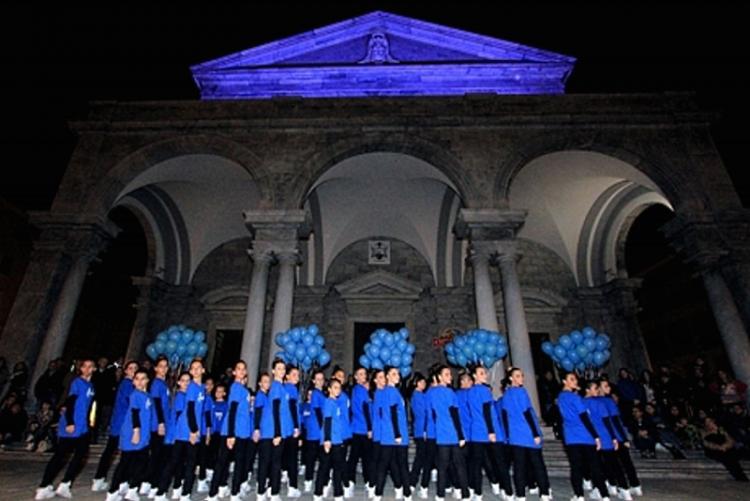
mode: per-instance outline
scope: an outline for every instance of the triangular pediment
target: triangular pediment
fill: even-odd
[[[343,298],[370,298],[379,297],[417,298],[423,289],[419,283],[389,272],[383,271],[375,271],[341,283],[335,286],[336,289]]]
[[[527,46],[380,11],[368,14],[193,66],[192,71],[204,99],[261,98],[296,95],[304,97],[350,97],[380,95],[451,95],[473,93],[558,93],[564,92],[564,84],[575,62],[574,58]]]

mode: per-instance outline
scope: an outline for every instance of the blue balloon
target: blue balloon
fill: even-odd
[[[596,336],[596,332],[591,326],[587,326],[582,329],[582,330],[584,337],[584,338],[589,339],[593,338]]]
[[[285,333],[278,333],[275,338],[275,344],[278,346],[283,348],[286,344],[287,340],[287,337]]]
[[[474,349],[473,346],[469,345],[464,345],[462,348],[462,353],[470,360],[474,353]]]
[[[457,347],[461,348],[466,344],[466,340],[464,336],[456,336],[458,337],[454,338],[454,343]]]
[[[287,342],[283,347],[284,349],[287,353],[294,353],[296,350],[297,344],[289,338],[288,337]]]
[[[316,344],[321,347],[324,346],[325,342],[324,338],[320,335],[319,334],[315,336],[314,340],[315,344]]]
[[[567,371],[571,371],[574,369],[574,365],[572,361],[568,358],[564,358],[561,362],[562,367]]]
[[[302,344],[305,346],[310,346],[315,343],[314,342],[315,337],[308,333],[303,335],[302,340]]]
[[[452,343],[448,343],[444,348],[444,350],[447,354],[451,354],[451,356],[454,352],[454,346]]]
[[[187,352],[188,346],[187,344],[179,343],[176,347],[175,352],[181,356],[185,355]]]
[[[578,350],[571,350],[567,352],[567,358],[572,362],[575,364],[582,360],[582,358],[577,351]]]
[[[302,359],[302,364],[305,370],[307,370],[312,366],[313,358],[308,355]]]
[[[369,351],[367,351],[367,354],[372,358],[379,358],[381,351],[381,347],[377,346],[373,344],[372,346],[371,344]]]
[[[295,343],[300,341],[302,334],[302,330],[298,327],[294,327],[288,331],[288,335],[289,334],[291,338]]]
[[[412,355],[414,354],[416,350],[415,345],[411,344],[408,344],[406,349],[405,352],[410,355]]]
[[[544,353],[548,355],[551,355],[554,351],[554,345],[550,341],[546,341],[542,343],[541,348]]]
[[[183,330],[181,335],[181,339],[183,343],[188,343],[192,341],[194,332],[190,329],[186,329],[184,330]]]
[[[180,331],[174,330],[169,333],[169,340],[175,342],[180,341],[181,339],[181,335]]]
[[[586,338],[584,342],[584,346],[586,347],[588,351],[592,351],[596,350],[596,341],[592,338]]]
[[[172,332],[177,332],[181,330],[181,328],[180,327],[176,325],[171,325],[173,326],[168,327],[166,331],[167,333],[171,335]]]
[[[359,363],[362,367],[369,368],[370,366],[370,360],[368,356],[367,355],[363,355],[359,357]]]
[[[297,345],[295,349],[294,353],[297,359],[299,360],[303,359],[306,355],[306,351],[305,347],[301,345]]]
[[[576,369],[579,371],[584,371],[586,367],[584,363],[582,362],[578,362],[576,365]]]
[[[307,332],[314,336],[318,336],[319,332],[319,328],[316,324],[312,324],[307,327]]]
[[[393,335],[389,334],[384,337],[384,344],[389,347],[393,346],[395,342],[395,339]]]
[[[373,359],[371,362],[371,368],[374,369],[382,369],[384,368],[384,364],[383,363],[380,359]]]
[[[180,362],[180,358],[178,354],[176,353],[172,353],[169,358],[170,366],[174,368],[178,366]]]
[[[206,336],[205,332],[198,330],[200,331],[195,331],[194,334],[193,338],[196,342],[200,342],[199,343],[204,341]]]
[[[323,351],[319,354],[318,359],[318,363],[320,366],[324,366],[328,364],[330,362],[331,358],[330,354],[326,351]]]
[[[170,341],[166,343],[165,349],[166,348],[165,354],[171,355],[176,352],[178,345],[175,341],[170,339]]]
[[[570,333],[570,337],[574,344],[579,344],[583,339],[583,335],[579,330],[578,332],[577,330]]]
[[[589,366],[593,364],[594,357],[594,353],[596,352],[588,352],[584,358],[584,363]]]
[[[166,343],[169,339],[169,335],[165,332],[161,332],[157,335],[156,340],[159,341]]]
[[[448,355],[446,358],[448,362],[452,365],[457,365],[456,360],[456,358],[452,355]]]
[[[413,357],[410,355],[405,353],[401,355],[401,365],[404,366],[411,366],[413,362]]]
[[[486,355],[480,358],[483,366],[487,368],[491,368],[493,364],[494,364],[496,360],[493,356]]]
[[[401,354],[395,351],[391,353],[389,364],[390,365],[396,367],[401,366],[402,360]]]
[[[607,350],[603,350],[602,354],[603,353],[605,357],[605,360],[609,360],[610,356],[611,358],[611,354],[610,350],[606,349]]]
[[[321,350],[320,347],[315,344],[312,344],[306,348],[307,352],[307,356],[311,357],[311,359],[316,359],[319,354]]]
[[[593,362],[596,367],[600,367],[601,366],[606,362],[606,358],[603,352],[594,352],[593,357]]]
[[[409,376],[411,373],[411,368],[407,366],[404,366],[400,368],[400,373],[401,377],[405,378]]]
[[[154,344],[155,347],[157,351],[157,353],[161,354],[166,353],[166,348],[169,341],[167,341],[157,340]]]
[[[404,339],[400,339],[396,344],[397,347],[400,352],[404,352],[405,351],[407,346],[408,346],[408,342]]]
[[[379,357],[384,362],[390,359],[391,355],[391,349],[385,346],[380,348],[380,352]]]
[[[404,339],[408,339],[410,333],[408,329],[406,327],[402,327],[399,331],[399,332],[402,336]]]
[[[199,344],[198,351],[196,355],[199,357],[204,357],[208,351],[208,347],[207,343],[204,342]]]
[[[474,345],[474,350],[476,354],[480,356],[484,355],[487,351],[487,348],[484,342],[480,341],[476,341],[478,342]]]
[[[191,356],[195,356],[196,355],[198,351],[199,343],[195,341],[191,341],[187,346],[186,354],[187,353],[191,355]]]
[[[586,344],[581,344],[577,346],[576,346],[574,350],[569,350],[569,353],[575,352],[576,353],[581,357],[585,357],[585,355],[591,351]]]
[[[554,347],[554,352],[560,359],[564,358],[567,353],[567,351],[562,345],[558,345]]]
[[[566,334],[560,337],[559,341],[559,345],[560,345],[567,350],[567,349],[571,347],[573,343],[572,342],[571,338]]]
[[[371,344],[378,347],[383,345],[384,344],[381,338],[378,336],[373,335],[370,339]]]
[[[595,338],[596,347],[596,351],[602,351],[608,347],[608,344],[606,339],[605,339],[601,336],[597,336],[597,338]]]
[[[146,349],[146,352],[148,356],[152,359],[156,359],[158,355],[158,352],[154,344],[149,344]]]
[[[456,356],[457,365],[462,366],[466,366],[468,361],[467,357],[466,356],[463,352],[458,353]]]

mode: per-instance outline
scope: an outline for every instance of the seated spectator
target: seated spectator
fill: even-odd
[[[27,450],[32,451],[39,449],[41,453],[52,448],[55,440],[55,434],[54,427],[56,426],[55,413],[51,404],[45,401],[41,403],[40,409],[29,421],[29,425],[27,431]]]
[[[728,432],[737,443],[736,448],[740,449],[745,456],[750,452],[750,419],[746,407],[740,404],[734,404],[730,409],[724,420],[724,423]]]
[[[707,417],[704,422],[703,435],[703,444],[706,456],[719,462],[726,468],[735,480],[747,482],[748,478],[744,472],[739,462],[739,456],[738,451],[734,448],[735,443],[731,436],[724,430],[718,426],[715,420],[711,417]]]
[[[638,407],[633,407],[632,412],[632,417],[630,425],[630,431],[633,438],[633,442],[636,448],[640,453],[642,458],[656,458],[655,446],[657,441],[657,432],[655,427],[648,416],[645,416],[642,410]]]
[[[744,405],[746,400],[747,388],[746,384],[733,378],[729,373],[723,370],[717,370],[717,382],[711,385],[712,391],[717,394],[723,411],[728,412],[733,405],[738,404]]]
[[[632,408],[645,402],[642,386],[636,380],[632,372],[626,368],[621,368],[618,373],[619,377],[616,387],[618,394],[620,398],[619,403],[620,408],[623,419],[629,421],[632,415]]]
[[[655,441],[661,445],[669,451],[674,459],[686,459],[685,454],[679,449],[679,440],[661,417],[656,410],[656,406],[652,403],[647,403],[644,409],[645,414],[650,420],[652,425],[656,431],[655,436]]]
[[[23,407],[13,393],[4,402],[0,411],[0,443],[4,446],[22,440],[24,431],[27,425],[28,417]]]
[[[702,437],[699,428],[692,424],[690,422],[687,417],[681,416],[675,424],[673,431],[680,442],[681,447],[685,449],[698,450],[702,449]]]

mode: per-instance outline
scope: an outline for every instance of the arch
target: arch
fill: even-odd
[[[140,175],[159,163],[181,156],[202,154],[222,157],[239,165],[257,185],[263,201],[269,195],[268,176],[258,157],[245,146],[224,137],[211,135],[187,135],[166,139],[148,144],[129,154],[114,165],[99,181],[89,196],[83,212],[105,215],[114,204],[124,188]]]
[[[431,165],[447,177],[452,187],[463,201],[477,199],[478,195],[457,158],[447,149],[441,145],[414,134],[398,133],[366,133],[344,138],[317,150],[302,162],[301,174],[294,180],[288,191],[292,205],[297,208],[302,207],[308,195],[322,176],[329,170],[346,159],[369,153],[399,153],[419,159]]]

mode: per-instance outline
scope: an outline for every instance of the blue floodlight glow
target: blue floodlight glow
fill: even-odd
[[[564,94],[566,81],[573,69],[575,58],[384,12],[378,11],[190,67],[203,100],[232,99],[266,99],[278,97],[329,98],[336,97],[407,96],[449,96],[472,94]]]

